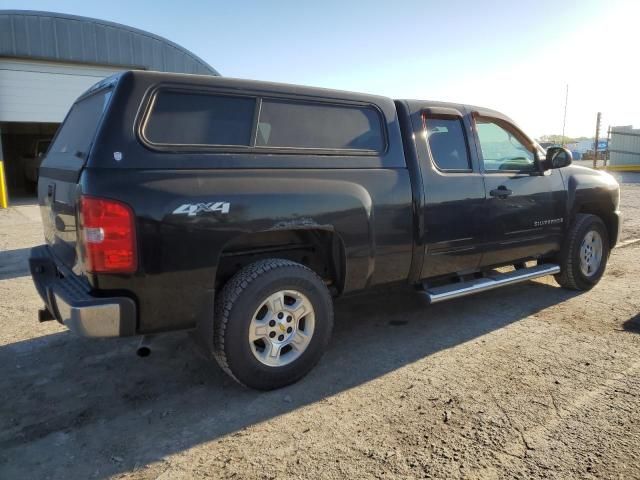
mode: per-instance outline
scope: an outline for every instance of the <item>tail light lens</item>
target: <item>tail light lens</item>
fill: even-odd
[[[136,243],[134,213],[128,205],[114,200],[85,196],[81,196],[80,209],[80,218],[81,238],[83,246],[85,267],[88,272],[99,273],[131,273],[135,272],[137,265]]]

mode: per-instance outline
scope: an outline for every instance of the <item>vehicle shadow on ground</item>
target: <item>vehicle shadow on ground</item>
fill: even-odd
[[[640,335],[640,314],[638,314],[624,322],[622,326],[623,330],[635,333],[639,333]]]
[[[29,270],[28,259],[30,248],[21,248],[10,250],[0,251],[0,280],[15,278],[29,275],[30,274]]]
[[[3,346],[0,350],[0,477],[104,478],[150,464],[166,456],[215,439],[358,386],[438,352],[472,340],[509,325],[550,306],[562,302],[577,294],[547,284],[528,282],[524,284],[431,306],[417,293],[409,291],[354,297],[337,302],[335,331],[329,349],[318,366],[298,384],[273,392],[257,392],[237,386],[215,365],[198,357],[185,333],[160,337],[150,358],[140,359],[134,353],[137,342],[133,339],[107,340],[82,339],[65,332]]]

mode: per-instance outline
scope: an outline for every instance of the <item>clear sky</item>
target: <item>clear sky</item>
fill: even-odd
[[[596,112],[603,111],[604,131],[608,125],[640,124],[640,57],[639,42],[640,0],[562,0],[462,1],[394,0],[378,1],[325,0],[310,2],[291,0],[254,1],[242,0],[176,1],[0,0],[0,8],[55,11],[104,19],[143,29],[170,39],[197,54],[225,76],[267,80],[375,93],[400,98],[418,98],[464,102],[494,108],[511,116],[532,136],[561,132],[566,84],[570,84],[566,134],[573,136],[594,136]]]

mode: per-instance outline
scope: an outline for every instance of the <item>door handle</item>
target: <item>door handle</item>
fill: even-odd
[[[497,188],[492,190],[489,192],[492,197],[496,197],[500,199],[504,199],[511,195],[513,193],[512,190],[508,189],[503,185],[502,185]]]

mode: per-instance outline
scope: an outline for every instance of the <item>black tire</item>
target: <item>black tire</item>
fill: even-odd
[[[239,383],[245,386],[261,390],[270,390],[279,388],[295,382],[303,377],[317,364],[325,350],[330,338],[333,326],[333,304],[331,296],[323,281],[315,272],[300,264],[284,259],[265,259],[247,266],[235,274],[226,284],[216,299],[214,326],[214,355],[221,368]],[[269,366],[260,362],[253,353],[248,336],[251,323],[255,313],[265,299],[276,292],[288,289],[297,291],[305,295],[311,304],[315,314],[315,326],[309,343],[304,351],[291,363],[281,366]]]
[[[595,286],[603,276],[610,251],[608,233],[605,225],[599,217],[589,214],[577,214],[574,222],[568,233],[559,259],[560,261],[561,273],[554,276],[556,280],[562,287],[569,289],[587,291]],[[586,235],[592,230],[596,231],[600,236],[602,240],[602,256],[599,267],[592,275],[588,276],[581,271],[580,264],[580,250],[582,242]]]

